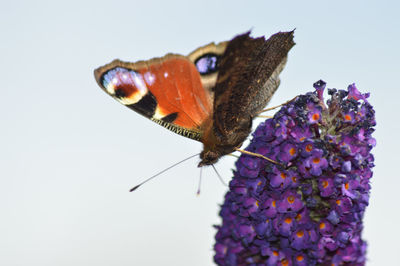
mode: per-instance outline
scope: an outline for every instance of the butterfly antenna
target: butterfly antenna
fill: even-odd
[[[218,177],[221,182],[224,186],[228,187],[228,186],[224,180],[223,180],[221,176],[216,169],[214,165],[215,164],[210,165],[212,166]]]
[[[200,170],[200,175],[199,180],[197,193],[195,193],[199,196],[200,195],[200,191],[202,178],[202,173],[203,167],[201,167]]]
[[[199,155],[201,153],[197,154],[196,154],[182,160],[170,166],[156,174],[148,178],[139,184],[134,187],[130,189],[130,192],[132,192],[134,191],[142,185],[146,183],[157,176],[178,165],[194,157]]]
[[[273,107],[267,108],[262,110],[255,114],[259,115],[258,114],[272,110],[273,110],[289,103],[295,100],[296,100],[297,96],[292,99],[284,103]]]
[[[264,156],[260,154],[251,152],[237,148],[235,148],[235,150],[241,152],[241,153],[257,157],[264,159],[275,164],[279,165],[283,167],[285,167],[284,165],[274,160]]]

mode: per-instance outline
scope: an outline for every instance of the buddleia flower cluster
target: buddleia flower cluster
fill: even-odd
[[[275,164],[254,156],[243,154],[236,163],[236,169],[220,212],[222,224],[217,227],[214,261],[219,265],[364,265],[366,260],[366,243],[361,237],[363,227],[362,218],[369,200],[370,182],[374,158],[370,151],[376,144],[372,134],[376,125],[373,107],[367,101],[369,94],[361,94],[353,83],[347,90],[328,89],[329,100],[325,103],[323,97],[326,83],[320,80],[314,84],[315,91],[302,95],[285,105],[270,119],[261,124],[255,131],[247,151],[260,154],[279,162]]]

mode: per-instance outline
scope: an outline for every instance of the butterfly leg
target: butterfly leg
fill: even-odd
[[[273,107],[267,108],[257,113],[257,115],[261,113],[266,112],[272,110],[273,110],[287,104],[293,101],[297,98],[297,96],[292,99],[284,103]],[[260,117],[259,115],[258,117]]]
[[[251,152],[237,148],[235,148],[235,150],[241,152],[241,153],[250,155],[264,159],[275,164],[279,165],[283,167],[285,167],[284,165],[276,161],[264,156],[260,154]]]
[[[273,118],[273,116],[259,115],[255,116],[258,118],[269,118],[267,119]]]
[[[211,164],[211,165],[216,173],[220,181],[224,186],[228,187],[228,185],[223,179],[215,167],[214,164]]]

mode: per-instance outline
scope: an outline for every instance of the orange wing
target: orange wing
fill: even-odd
[[[227,43],[222,43],[218,45],[212,44],[200,48],[193,52],[187,57],[174,54],[169,54],[161,58],[156,58],[146,61],[131,63],[116,60],[95,70],[95,76],[98,83],[104,91],[123,104],[157,123],[178,134],[197,140],[201,140],[206,125],[212,119],[213,103],[213,94],[212,89],[215,84],[217,76],[217,60],[224,51]]]

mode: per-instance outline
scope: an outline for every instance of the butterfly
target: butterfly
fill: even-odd
[[[105,92],[124,105],[164,127],[176,133],[203,143],[203,150],[200,154],[201,161],[198,166],[211,165],[215,163],[223,156],[231,153],[241,146],[251,131],[252,121],[255,116],[263,110],[280,84],[279,74],[284,68],[289,50],[295,45],[292,32],[279,32],[273,35],[267,40],[263,37],[256,38],[250,37],[250,32],[239,35],[230,40],[216,44],[212,43],[198,48],[187,56],[176,54],[168,54],[163,57],[131,63],[122,61],[118,59],[98,68],[94,72],[97,83]]]

